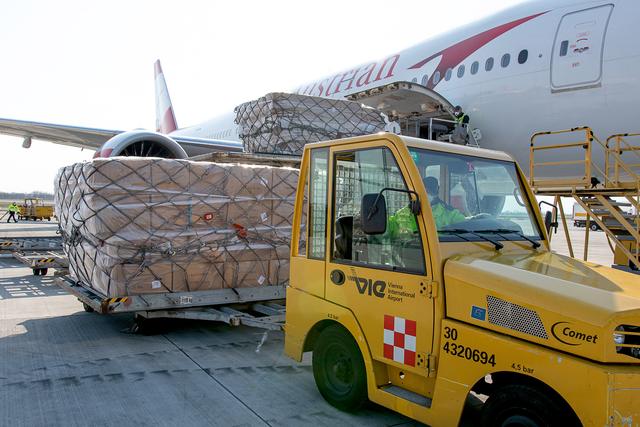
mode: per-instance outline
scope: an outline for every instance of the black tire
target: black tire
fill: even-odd
[[[48,268],[41,268],[40,270],[40,274],[43,276],[47,275],[48,271]]]
[[[540,427],[573,426],[580,425],[566,405],[553,399],[550,395],[534,387],[523,385],[507,385],[499,388],[489,397],[482,409],[481,422],[482,427]]]
[[[332,325],[322,331],[315,345],[312,358],[313,372],[316,384],[321,394],[332,406],[345,411],[355,411],[362,407],[367,400],[367,389],[366,370],[362,356],[355,340],[342,326]]]
[[[33,271],[33,275],[35,276],[39,276],[40,274],[40,270],[39,268],[35,268],[31,271]]]
[[[94,312],[94,309],[90,306],[87,304],[83,302],[83,308],[85,312],[90,313]]]
[[[594,232],[599,230],[599,226],[595,223],[592,223],[590,226],[591,231],[595,231]]]
[[[638,271],[638,267],[630,260],[628,263],[628,265],[630,269],[630,270],[634,271]]]

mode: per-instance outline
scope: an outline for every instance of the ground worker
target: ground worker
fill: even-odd
[[[13,217],[14,222],[18,223],[16,216],[17,212],[18,214],[20,210],[19,208],[15,202],[12,202],[8,207],[7,211],[8,209],[9,216],[7,220],[8,224]]]
[[[439,184],[437,178],[428,176],[422,179],[431,205],[432,213],[437,229],[466,220],[465,216],[458,210],[445,203],[439,196]],[[388,220],[388,233],[393,239],[403,235],[408,236],[413,235],[417,230],[417,225],[413,214],[408,205],[397,211],[395,214],[390,216]]]
[[[423,179],[423,182],[428,195],[432,210],[432,214],[436,223],[437,229],[459,222],[464,221],[466,218],[460,211],[449,205],[439,198],[439,181],[434,177],[428,176]]]
[[[452,142],[465,145],[468,141],[468,130],[469,116],[464,113],[461,106],[458,105],[454,108],[453,113],[455,120],[456,126],[452,135]]]

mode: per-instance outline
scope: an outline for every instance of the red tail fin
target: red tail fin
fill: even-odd
[[[157,60],[154,65],[155,71],[155,94],[156,116],[156,130],[161,133],[166,134],[173,132],[178,128],[173,108],[168,91],[163,72],[161,67],[160,60]]]

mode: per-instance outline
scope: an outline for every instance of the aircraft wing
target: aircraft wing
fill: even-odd
[[[80,127],[0,118],[0,134],[42,140],[64,145],[97,150],[107,141],[116,135],[123,133],[123,131]],[[168,135],[173,139],[191,156],[203,154],[213,151],[242,151],[242,143],[235,141],[218,140],[177,135]]]
[[[108,140],[123,131],[80,127],[64,125],[35,122],[7,119],[0,118],[0,134],[9,135],[19,137],[30,137],[34,139],[49,141],[55,143],[89,149],[97,150]]]
[[[173,139],[186,151],[189,156],[194,156],[209,153],[213,151],[243,152],[243,146],[242,142],[226,140],[222,140],[202,138],[184,136],[180,135],[168,135]]]

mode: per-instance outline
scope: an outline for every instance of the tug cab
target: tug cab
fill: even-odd
[[[293,224],[290,281],[286,299],[285,353],[297,361],[307,352],[312,352],[313,374],[320,393],[329,403],[343,410],[356,410],[369,400],[433,426],[458,426],[466,402],[472,395],[481,400],[481,422],[483,426],[504,425],[634,425],[640,416],[640,290],[633,274],[590,264],[550,252],[545,224],[523,173],[510,156],[505,153],[384,133],[305,145]]]

